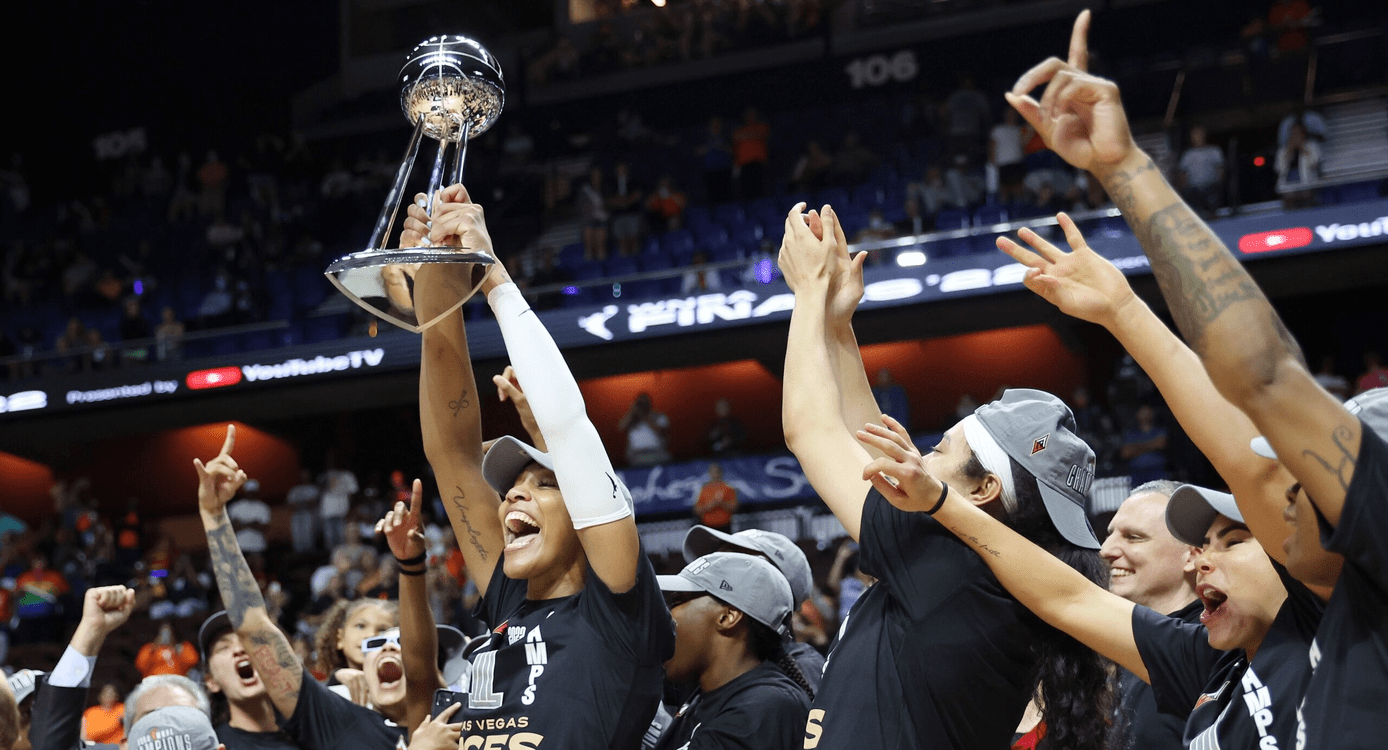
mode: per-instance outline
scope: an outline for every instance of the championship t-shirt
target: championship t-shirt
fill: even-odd
[[[1296,710],[1311,673],[1304,657],[1322,616],[1322,602],[1273,562],[1288,594],[1250,664],[1243,649],[1221,651],[1209,646],[1207,629],[1139,606],[1134,608],[1132,624],[1137,647],[1149,674],[1158,710],[1167,713],[1189,712],[1183,740],[1193,750],[1215,750],[1219,748],[1291,748],[1296,728]]]
[[[715,750],[732,749],[755,750],[791,750],[799,747],[809,707],[809,699],[802,689],[770,663],[764,663],[708,693],[696,693],[675,716],[656,746],[656,750]]]
[[[861,569],[879,580],[860,597],[841,627],[806,725],[803,748],[892,748],[1006,748],[1031,696],[1038,657],[1033,648],[1041,623],[1003,589],[978,555],[927,514],[905,512],[893,507],[874,489],[866,497],[861,522]]]
[[[527,582],[504,576],[504,557],[498,561],[486,594],[474,613],[491,631],[468,645],[466,655],[472,666],[464,691],[469,697],[454,719],[463,724],[461,748],[474,748],[550,748],[637,748],[662,696],[663,664],[674,652],[674,628],[651,566],[642,549],[632,590],[616,595],[590,569],[585,573],[585,588],[574,595],[550,600],[527,600]]]
[[[405,728],[397,725],[375,711],[359,706],[336,694],[320,683],[305,669],[294,713],[279,724],[301,750],[389,750],[406,748]]]
[[[1189,710],[1172,713],[1159,712],[1151,686],[1121,666],[1118,670],[1120,700],[1118,717],[1114,724],[1116,737],[1109,745],[1116,750],[1181,750],[1184,746],[1182,740]],[[1198,600],[1168,616],[1199,626],[1199,618],[1204,609],[1203,604]]]
[[[1308,655],[1314,671],[1302,706],[1303,736],[1298,736],[1297,748],[1382,748],[1388,733],[1388,536],[1388,445],[1368,427],[1364,425],[1359,458],[1344,502],[1339,525],[1333,528],[1320,518],[1322,547],[1345,556],[1346,561]]]
[[[298,750],[299,746],[294,743],[285,732],[252,732],[233,727],[229,724],[223,724],[215,728],[216,735],[227,750]]]

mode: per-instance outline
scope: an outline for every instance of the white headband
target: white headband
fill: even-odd
[[[1010,458],[984,426],[976,415],[971,414],[961,421],[967,442],[985,470],[997,476],[1001,484],[1000,500],[1008,513],[1015,513],[1017,503]]]

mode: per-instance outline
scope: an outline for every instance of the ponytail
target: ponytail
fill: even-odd
[[[795,659],[784,649],[785,641],[781,634],[761,623],[749,618],[744,619],[749,625],[749,646],[755,656],[763,661],[772,662],[804,691],[812,702],[815,694]]]

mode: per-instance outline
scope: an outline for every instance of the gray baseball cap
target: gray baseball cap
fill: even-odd
[[[1169,530],[1176,539],[1191,546],[1201,547],[1205,545],[1210,526],[1219,514],[1241,523],[1245,523],[1232,494],[1193,485],[1182,485],[1170,496],[1166,511],[1166,522]]]
[[[688,531],[684,540],[683,553],[687,562],[716,551],[726,543],[755,554],[762,554],[783,574],[790,585],[794,602],[797,607],[809,597],[813,590],[813,579],[810,565],[804,552],[789,538],[779,533],[756,529],[750,529],[730,534],[702,525],[696,525]]]
[[[503,497],[513,488],[515,480],[529,463],[537,463],[550,470],[554,469],[553,459],[547,454],[509,435],[497,439],[485,455],[482,462],[482,471],[484,480]],[[634,507],[633,501],[630,491],[620,479],[611,474],[610,478],[614,483],[629,507]]]
[[[168,750],[173,747],[182,750],[216,750],[220,743],[208,716],[198,709],[190,706],[166,706],[149,712],[136,721],[127,736],[129,750]]]
[[[975,412],[979,421],[1004,451],[1034,476],[1051,521],[1064,538],[1081,547],[1098,550],[1100,545],[1086,515],[1087,496],[1094,477],[1095,453],[1075,432],[1076,424],[1070,408],[1053,394],[1033,389],[1007,389],[999,400],[979,407]]]
[[[1344,405],[1347,410],[1358,418],[1381,438],[1388,441],[1388,388],[1382,387],[1366,391],[1346,401]],[[1250,446],[1255,453],[1265,458],[1277,460],[1277,455],[1265,437],[1259,436],[1251,441]]]
[[[759,557],[738,553],[716,552],[698,558],[691,562],[677,575],[658,575],[659,588],[665,592],[693,592],[706,593],[736,608],[755,620],[781,633],[787,632],[793,601],[790,587],[785,577],[776,567]]]

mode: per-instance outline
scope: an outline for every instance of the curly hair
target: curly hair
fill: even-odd
[[[1111,662],[1064,632],[1042,623],[1033,647],[1039,661],[1033,692],[1040,700],[1046,728],[1045,745],[1070,750],[1104,750],[1116,698],[1111,678]],[[1027,539],[1078,571],[1096,585],[1107,589],[1109,570],[1098,551],[1080,547],[1066,540],[1055,527],[1048,514],[1035,477],[1015,460],[1010,460],[1017,501],[1014,511],[1002,511],[1001,521]],[[961,471],[971,479],[981,479],[988,473],[973,453]]]
[[[330,676],[337,670],[348,666],[344,655],[337,645],[341,631],[349,618],[364,606],[377,606],[385,608],[393,613],[398,613],[398,605],[394,600],[359,599],[355,600],[340,600],[334,604],[325,612],[323,620],[314,636],[313,643],[315,655],[315,666],[321,672]]]

